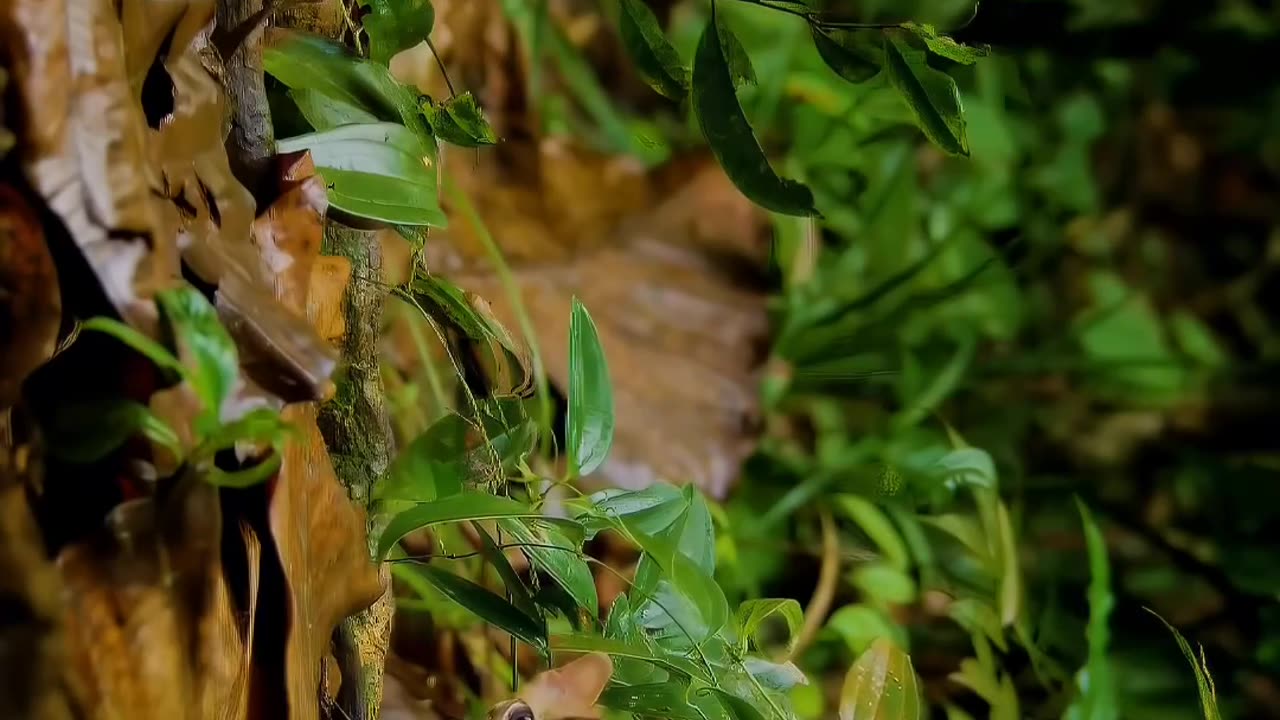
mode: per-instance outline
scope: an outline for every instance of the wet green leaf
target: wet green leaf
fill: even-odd
[[[749,701],[717,688],[712,688],[708,690],[716,697],[729,713],[732,720],[765,720],[765,716]]]
[[[642,78],[659,94],[676,101],[682,100],[688,92],[690,71],[682,62],[676,50],[667,39],[652,11],[643,0],[620,0],[620,33],[624,45]]]
[[[578,607],[588,612],[591,617],[599,617],[599,603],[594,578],[582,554],[580,547],[568,537],[555,525],[533,518],[500,520],[499,526],[525,546],[520,549],[528,556],[535,567],[548,575],[566,590]]]
[[[735,92],[735,75],[741,75],[741,67],[736,73],[730,66],[730,49],[740,45],[718,13],[713,13],[713,17],[704,30],[696,52],[692,81],[693,103],[701,129],[718,161],[730,179],[747,198],[767,209],[790,215],[816,215],[812,192],[803,184],[779,177],[771,167],[742,109]]]
[[[360,0],[360,4],[371,11],[362,18],[362,24],[369,38],[370,56],[376,63],[388,64],[393,56],[400,51],[414,46],[427,39],[433,27],[435,12],[430,0]]]
[[[645,717],[661,718],[673,720],[704,720],[698,709],[688,703],[686,696],[687,688],[674,682],[657,682],[651,683],[611,686],[601,696],[598,702],[600,706]]]
[[[847,673],[841,692],[838,716],[840,720],[920,720],[925,717],[920,685],[908,655],[887,639],[878,639],[861,655]]]
[[[328,186],[330,208],[356,218],[394,224],[444,227],[446,221],[438,200],[436,171],[420,138],[401,124],[382,122],[344,126],[279,141],[278,148],[281,153],[309,150],[320,174]]]
[[[566,439],[571,475],[575,477],[589,475],[605,461],[612,443],[615,423],[612,389],[608,367],[595,325],[586,309],[578,299],[574,297],[570,322],[568,407],[566,423]]]
[[[862,83],[877,75],[884,64],[884,53],[879,32],[874,30],[852,30],[821,28],[811,24],[811,33],[815,47],[823,61],[839,76],[852,83]]]
[[[907,104],[925,136],[941,149],[951,154],[968,156],[969,150],[960,95],[954,80],[950,76],[927,65],[925,52],[911,47],[891,34],[886,34],[883,43],[886,73],[890,82]]]
[[[613,657],[625,658],[644,661],[685,678],[696,678],[705,682],[713,682],[712,677],[705,668],[683,657],[655,651],[647,646],[592,635],[578,634],[554,635],[551,640],[552,652],[602,652]]]
[[[423,106],[423,112],[429,124],[438,138],[457,146],[471,148],[495,145],[498,139],[493,129],[485,118],[482,110],[470,91],[438,103],[428,100]]]
[[[509,633],[513,636],[544,652],[548,646],[545,622],[530,616],[499,595],[471,581],[432,565],[413,565],[412,568],[439,591],[486,622]]]

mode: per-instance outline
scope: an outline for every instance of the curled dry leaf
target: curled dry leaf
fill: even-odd
[[[57,274],[46,245],[38,217],[21,193],[11,185],[3,184],[0,188],[0,411],[16,402],[22,379],[54,353],[61,314],[61,304]]]

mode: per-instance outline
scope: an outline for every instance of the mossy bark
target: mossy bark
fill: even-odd
[[[379,243],[373,233],[351,229],[331,222],[327,227],[322,253],[348,258],[352,266],[344,304],[346,328],[341,345],[343,368],[339,375],[334,399],[322,406],[318,422],[339,479],[356,503],[369,510],[375,484],[386,475],[394,449],[394,441],[385,404],[385,394],[379,367],[378,349],[386,293],[382,281],[382,261]],[[337,702],[353,720],[376,719],[381,704],[385,659],[390,637],[393,602],[389,589],[373,606],[342,621],[335,635],[336,657],[343,678]],[[368,533],[371,552],[380,531],[370,514]]]

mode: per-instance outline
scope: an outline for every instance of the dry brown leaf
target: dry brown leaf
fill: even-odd
[[[57,273],[45,242],[39,219],[22,194],[11,185],[3,184],[0,188],[0,410],[10,407],[17,399],[21,383],[29,373],[50,357],[55,349],[61,315],[61,303]]]

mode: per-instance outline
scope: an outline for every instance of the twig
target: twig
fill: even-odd
[[[840,568],[839,540],[834,521],[829,511],[823,507],[819,512],[823,543],[823,558],[816,587],[804,615],[804,622],[794,644],[786,656],[787,660],[797,657],[811,644],[827,617],[833,604]]]

